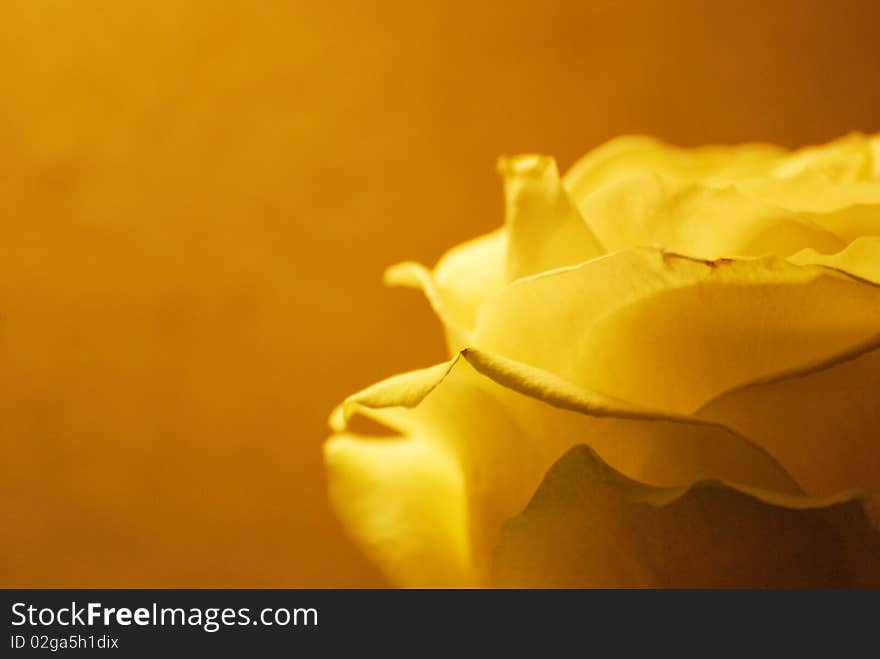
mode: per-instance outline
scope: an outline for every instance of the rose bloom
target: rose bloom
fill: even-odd
[[[450,360],[390,378],[349,397],[330,416],[334,434],[324,446],[331,499],[346,529],[393,583],[406,586],[743,587],[880,587],[880,138],[854,134],[825,145],[792,151],[766,144],[680,149],[646,137],[618,138],[589,153],[560,178],[553,158],[529,155],[500,160],[506,202],[504,228],[451,249],[432,270],[411,262],[392,267],[385,276],[389,284],[420,287],[445,327]]]

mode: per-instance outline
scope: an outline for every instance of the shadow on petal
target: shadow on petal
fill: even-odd
[[[606,465],[591,448],[574,446],[551,468],[526,509],[506,523],[495,555],[494,576],[495,585],[522,587],[722,587],[827,588],[880,586],[880,534],[876,500],[852,492],[824,498],[781,495],[733,486],[717,480],[700,481],[683,488],[660,488],[632,481]]]

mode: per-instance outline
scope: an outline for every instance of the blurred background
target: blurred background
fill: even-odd
[[[880,3],[813,0],[708,3],[702,0],[614,3],[597,0],[452,2],[89,0],[4,0],[0,5],[0,444],[2,448],[0,578],[1,586],[382,586],[382,578],[349,543],[328,507],[320,454],[328,413],[344,396],[382,377],[443,359],[441,332],[418,293],[382,289],[383,267],[406,258],[433,263],[449,246],[499,225],[503,206],[494,164],[498,155],[534,150],[555,155],[564,169],[581,153],[620,133],[646,132],[683,145],[761,139],[793,146],[827,140],[853,129],[880,130]]]

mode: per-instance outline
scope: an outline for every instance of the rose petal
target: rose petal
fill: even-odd
[[[614,140],[585,155],[564,177],[564,184],[593,231],[608,251],[647,243],[702,258],[768,254],[786,255],[809,246],[826,253],[843,247],[827,234],[831,233],[845,243],[858,237],[880,231],[880,135],[869,137],[856,133],[827,144],[791,152],[773,146],[753,144],[682,149],[645,137],[625,137]]]
[[[815,264],[829,266],[875,283],[880,283],[880,236],[865,236],[855,240],[843,250],[834,254],[819,254],[814,250],[806,249],[791,256],[788,260],[799,265]],[[878,215],[878,228],[880,228],[880,215]]]
[[[336,431],[349,432],[349,423],[359,415],[392,414],[389,425],[447,451],[461,468],[468,500],[469,535],[475,573],[485,575],[502,521],[522,509],[550,464],[574,443],[588,443],[625,474],[663,485],[712,475],[788,492],[800,491],[784,470],[766,453],[741,436],[718,424],[635,408],[575,387],[548,373],[470,349],[457,359],[428,369],[391,378],[349,398],[344,405],[344,419],[336,419]]]
[[[380,566],[391,581],[404,586],[448,586],[465,585],[473,582],[467,528],[467,507],[461,470],[448,453],[427,441],[414,437],[365,440],[340,433],[325,444],[324,452],[328,473],[330,498],[344,526],[376,564]]]
[[[639,249],[609,255],[582,265],[515,282],[485,301],[471,345],[549,371],[584,388],[648,407],[688,414],[719,393],[740,384],[826,358],[860,344],[876,334],[880,320],[880,287],[821,266],[794,266],[780,259],[706,262],[648,249]]]
[[[550,470],[524,512],[506,523],[495,557],[494,580],[497,585],[531,587],[880,587],[880,537],[875,500],[853,494],[821,499],[770,494],[728,485],[716,480],[695,483],[689,487],[659,488],[630,480],[608,466],[587,446],[572,447]]]
[[[824,214],[816,213],[808,215],[811,221],[826,228],[846,242],[851,242],[863,236],[880,234],[880,204],[857,204],[842,208],[836,211]]]
[[[862,236],[880,233],[880,179],[837,182],[818,174],[808,172],[800,176],[786,179],[770,178],[742,181],[735,184],[736,189],[742,194],[797,214],[803,220],[831,232],[846,244]]]
[[[592,150],[573,165],[563,177],[563,182],[577,205],[601,187],[634,175],[651,173],[695,182],[722,183],[744,179],[793,178],[807,176],[818,176],[839,183],[861,180],[880,180],[880,134],[871,136],[854,133],[829,143],[791,151],[769,144],[714,145],[688,149],[671,145],[648,136],[625,136],[614,139]]]
[[[420,264],[409,262],[398,264],[388,269],[384,275],[387,285],[420,288],[443,323],[446,331],[450,354],[456,354],[460,348],[466,345],[475,323],[478,310],[484,298],[505,283],[505,263],[507,251],[507,238],[503,230],[498,230],[453,248],[442,257],[432,272]]]
[[[748,144],[733,146],[709,146],[692,149],[679,148],[645,136],[624,136],[610,141],[591,151],[571,167],[562,180],[578,206],[593,192],[604,186],[635,175],[651,173],[695,181],[726,181],[746,177],[760,176],[769,173],[787,153],[783,148],[766,144]]]
[[[745,434],[769,451],[782,462],[809,494],[828,494],[855,487],[880,493],[880,337],[859,348],[807,369],[789,373],[735,389],[716,398],[698,412],[698,416],[726,424]]]
[[[772,175],[778,177],[795,177],[807,175],[818,175],[838,183],[862,180],[880,180],[880,135],[869,136],[856,132],[824,144],[802,148],[783,158],[772,171]]]
[[[733,256],[788,255],[805,247],[812,247],[822,252],[839,251],[844,245],[843,241],[829,230],[796,213],[743,194],[734,185],[712,186],[650,174],[643,174],[629,177],[608,185],[590,195],[580,205],[581,212],[596,236],[610,252],[642,245],[650,245],[700,258],[712,259]]]
[[[796,213],[815,213],[819,215],[830,214],[857,205],[867,205],[872,206],[880,204],[880,181],[864,180],[837,182],[814,172],[807,172],[796,177],[782,178],[761,178],[736,181],[732,185],[743,194]]]
[[[533,155],[499,159],[498,167],[504,179],[505,199],[505,219],[508,236],[507,277],[511,280],[563,266],[577,264],[601,255],[604,251],[572,203],[560,181],[555,161],[549,157]]]

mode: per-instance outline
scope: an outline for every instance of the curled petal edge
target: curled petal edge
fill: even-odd
[[[466,348],[448,362],[389,378],[373,385],[351,396],[333,411],[330,418],[330,425],[334,432],[344,432],[354,415],[361,415],[396,429],[406,431],[406,421],[397,419],[393,413],[393,407],[415,408],[442,382],[462,359],[483,376],[503,387],[557,408],[593,417],[665,422],[687,426],[700,426],[716,429],[742,442],[764,457],[778,473],[788,492],[803,493],[802,489],[773,456],[750,439],[725,425],[714,421],[639,407],[602,394],[584,389],[546,371],[496,355],[491,355],[474,348]]]

